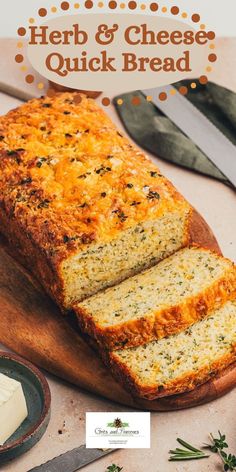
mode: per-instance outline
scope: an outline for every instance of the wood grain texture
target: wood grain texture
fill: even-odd
[[[16,262],[16,256],[8,246],[5,240],[0,238],[0,342],[17,353],[44,369],[84,389],[120,403],[131,407],[157,411],[173,410],[195,406],[212,400],[226,393],[236,385],[236,365],[231,366],[219,376],[189,393],[173,396],[151,401],[132,398],[114,379],[95,353],[61,314],[58,308],[44,292],[38,282],[34,280],[28,271]],[[220,253],[216,239],[204,220],[194,211],[191,227],[191,236],[192,242],[208,247]]]

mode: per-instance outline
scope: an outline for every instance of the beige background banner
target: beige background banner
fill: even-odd
[[[51,19],[44,23],[48,28],[45,33],[45,38],[48,44],[28,45],[28,57],[34,69],[48,79],[68,87],[95,90],[103,90],[110,91],[116,88],[121,92],[143,88],[150,88],[173,83],[179,80],[191,77],[198,77],[206,73],[206,68],[209,64],[208,60],[210,40],[205,40],[206,44],[199,44],[195,41],[191,44],[184,44],[180,36],[192,31],[196,33],[197,29],[179,20],[154,16],[135,14],[131,15],[121,14],[92,14],[85,14],[61,16]],[[115,24],[114,40],[108,44],[99,44],[96,39],[96,34],[100,25],[107,25],[111,29]],[[70,44],[51,44],[49,40],[52,31],[71,31],[69,38]],[[74,44],[86,39],[86,35],[82,33],[75,35],[76,27],[79,23],[79,30],[87,33],[87,42],[83,44]],[[141,44],[141,40],[145,40],[145,29],[154,33],[148,34],[146,44]],[[55,42],[60,42],[59,34],[54,34]],[[172,43],[167,37],[176,32]],[[127,29],[131,26],[136,26],[136,29],[132,28],[127,36]],[[201,42],[205,41],[202,36],[206,33],[201,30]],[[41,31],[38,26],[34,33],[39,34]],[[128,41],[136,44],[128,44],[124,37],[129,37]],[[154,38],[154,44],[150,44],[150,40]],[[162,31],[167,33],[159,36]],[[41,41],[39,36],[36,42]],[[96,72],[90,69],[98,69]]]

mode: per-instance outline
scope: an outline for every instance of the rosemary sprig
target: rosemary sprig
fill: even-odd
[[[236,456],[231,454],[227,454],[224,449],[228,448],[228,445],[226,441],[226,436],[222,434],[218,430],[219,436],[218,438],[214,438],[212,433],[210,434],[211,444],[207,444],[204,446],[211,450],[210,451],[214,453],[218,453],[223,463],[223,469],[225,472],[230,471],[236,471]],[[198,459],[210,457],[200,449],[198,449],[181,439],[177,438],[178,443],[182,445],[185,449],[178,448],[169,451],[170,455],[169,461],[177,461]]]
[[[111,464],[113,465],[108,466],[106,472],[121,472],[123,469],[123,467],[119,467],[119,466],[115,464]]]
[[[170,455],[169,461],[177,461],[199,459],[210,457],[202,451],[203,450],[198,449],[186,442],[180,438],[177,438],[177,442],[184,447],[184,449],[178,448],[169,451]]]
[[[206,446],[213,452],[218,453],[224,465],[224,470],[225,472],[230,471],[236,471],[236,456],[231,454],[227,454],[223,449],[228,448],[228,444],[225,442],[226,436],[222,435],[220,431],[218,431],[219,435],[219,438],[214,438],[212,433],[210,433],[210,437],[212,444]]]

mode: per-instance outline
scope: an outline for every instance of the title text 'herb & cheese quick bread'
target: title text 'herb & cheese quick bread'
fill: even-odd
[[[0,118],[0,230],[17,249],[23,260],[32,270],[47,290],[62,307],[69,308],[75,300],[81,300],[150,266],[188,244],[191,207],[149,159],[123,136],[93,100],[70,93],[63,93],[50,98],[34,99]]]
[[[140,345],[152,340],[164,337],[182,330],[207,315],[209,311],[221,305],[230,298],[236,298],[236,266],[230,261],[206,249],[194,247],[181,249],[173,255],[160,262],[155,266],[122,282],[122,283],[97,294],[81,303],[73,305],[75,310],[82,330],[97,340],[100,345],[109,349],[117,349]]]
[[[185,331],[172,336],[137,347],[110,352],[107,351],[107,361],[116,377],[132,394],[152,400],[159,397],[172,395],[189,391],[204,383],[236,360],[236,300],[228,302],[216,311],[212,312],[209,317],[196,323]]]

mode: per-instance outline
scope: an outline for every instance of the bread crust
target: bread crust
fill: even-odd
[[[61,308],[64,313],[64,299],[63,295],[64,289],[64,281],[60,272],[60,268],[61,258],[57,257],[52,257],[41,247],[34,240],[32,236],[24,225],[20,225],[22,221],[10,218],[6,211],[4,211],[3,205],[0,204],[0,229],[2,234],[6,237],[9,244],[13,249],[13,254],[20,263],[35,276],[37,280],[44,288],[47,292]]]
[[[220,279],[216,281],[210,286],[200,293],[195,296],[189,297],[184,303],[153,312],[152,317],[150,314],[138,319],[131,320],[112,326],[104,327],[95,322],[91,314],[81,305],[75,305],[74,309],[76,313],[81,330],[85,332],[90,336],[94,338],[103,349],[116,350],[123,348],[133,347],[148,343],[148,342],[175,334],[186,329],[194,323],[206,317],[211,311],[220,307],[229,299],[234,299],[236,295],[236,266],[227,259],[223,259],[230,262],[231,266]],[[219,259],[223,257],[217,255]],[[206,248],[202,250],[208,251]]]
[[[12,245],[16,246],[19,258],[32,272],[61,307],[65,309],[65,282],[63,278],[62,263],[71,256],[90,249],[93,245],[102,244],[113,240],[126,230],[142,222],[157,218],[169,211],[176,209],[189,215],[186,219],[186,226],[190,217],[191,207],[168,180],[160,174],[159,169],[137,148],[130,143],[116,128],[108,117],[93,100],[77,93],[62,93],[49,98],[35,99],[10,112],[4,117],[0,117],[0,230]],[[183,245],[188,244],[189,234],[183,236]]]
[[[132,396],[152,400],[159,398],[166,397],[183,393],[188,392],[203,384],[221,372],[227,367],[236,361],[236,344],[232,348],[232,352],[226,354],[213,362],[210,367],[208,366],[204,366],[200,369],[194,372],[189,372],[175,380],[168,382],[168,384],[159,386],[157,384],[151,383],[148,385],[142,385],[137,377],[133,375],[130,369],[125,365],[121,363],[117,357],[116,352],[103,352],[102,354],[104,362],[108,365],[116,379],[117,379]]]

